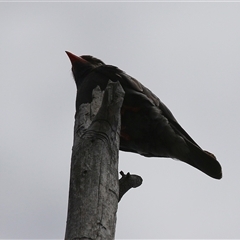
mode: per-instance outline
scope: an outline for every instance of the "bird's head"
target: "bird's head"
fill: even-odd
[[[89,55],[77,56],[67,51],[66,52],[71,62],[72,66],[72,71],[75,82],[77,86],[78,87],[79,87],[84,79],[85,76],[95,68],[105,64],[102,61],[96,58]]]
[[[91,66],[97,67],[103,65],[105,65],[105,63],[99,59],[89,55],[83,55],[80,57],[87,61],[91,64],[93,65]]]

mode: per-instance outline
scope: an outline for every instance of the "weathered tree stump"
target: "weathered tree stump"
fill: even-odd
[[[93,99],[91,103],[87,103],[81,104],[75,115],[74,138],[74,142],[72,150],[68,212],[65,239],[94,239],[110,240],[114,239],[116,222],[116,214],[118,205],[119,195],[118,168],[118,157],[120,138],[120,112],[124,96],[124,92],[119,82],[114,83],[110,80],[104,94],[99,87],[95,88],[92,93]]]

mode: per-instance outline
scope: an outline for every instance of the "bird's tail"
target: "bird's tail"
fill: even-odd
[[[189,164],[203,172],[211,177],[215,178],[216,179],[221,179],[222,177],[222,171],[221,166],[214,155],[208,152],[203,150],[197,146],[192,143],[188,141],[186,141],[187,144],[190,151],[188,153],[186,158],[184,158],[184,162],[188,163]]]

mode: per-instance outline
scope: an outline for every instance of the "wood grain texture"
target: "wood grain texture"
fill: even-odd
[[[118,204],[119,193],[118,170],[118,166],[119,138],[121,122],[120,115],[120,111],[124,96],[124,92],[119,82],[113,83],[110,80],[104,94],[99,87],[95,88],[92,93],[93,99],[91,103],[87,103],[81,104],[77,110],[75,117],[74,136],[74,142],[72,150],[68,212],[65,239],[102,239],[106,240],[114,239],[116,223],[116,215]]]

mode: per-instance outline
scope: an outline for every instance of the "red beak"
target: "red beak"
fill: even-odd
[[[65,51],[69,58],[72,64],[76,62],[77,62],[86,63],[84,64],[89,63],[87,61],[82,58],[71,53],[72,52]]]

